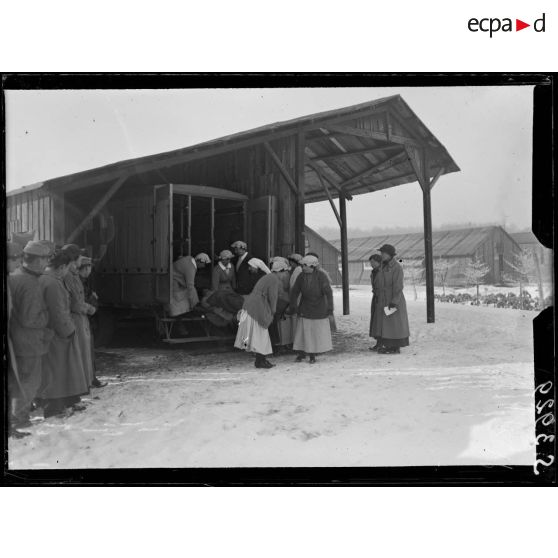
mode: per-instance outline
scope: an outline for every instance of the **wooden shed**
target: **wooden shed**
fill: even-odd
[[[334,285],[341,285],[342,281],[342,277],[340,271],[340,266],[341,254],[339,249],[308,226],[305,226],[305,234],[306,244],[305,253],[312,252],[318,255],[321,267],[327,271]]]
[[[441,175],[460,170],[445,149],[398,94],[374,101],[277,123],[177,150],[133,159],[49,180],[8,193],[7,221],[8,231],[38,230],[40,238],[52,240],[60,244],[71,242],[90,247],[93,257],[99,260],[97,282],[101,299],[114,307],[143,308],[159,304],[168,299],[171,286],[170,267],[175,255],[203,250],[213,255],[239,237],[247,241],[251,252],[262,258],[304,251],[304,209],[306,203],[329,200],[341,230],[342,267],[347,268],[346,233],[347,229],[346,204],[354,195],[382,190],[418,180],[423,192],[425,228],[424,242],[428,261],[432,261],[430,195],[433,186]],[[428,321],[434,321],[433,274],[429,272],[427,312]],[[344,273],[344,313],[349,313],[348,276]]]
[[[452,264],[446,280],[446,285],[461,286],[465,284],[464,270],[469,259],[477,259],[488,265],[489,271],[482,281],[486,283],[497,284],[505,281],[505,277],[514,274],[514,259],[521,249],[512,237],[500,226],[483,227],[433,232],[432,240],[434,260],[442,259],[447,260]],[[421,266],[425,256],[423,237],[421,233],[396,234],[350,239],[348,243],[349,277],[350,284],[368,284],[370,273],[368,257],[384,244],[391,244],[397,249],[397,257],[406,262],[414,262]],[[335,246],[339,246],[339,241],[332,241]]]

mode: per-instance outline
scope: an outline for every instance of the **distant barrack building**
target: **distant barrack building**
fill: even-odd
[[[513,265],[515,256],[520,254],[521,248],[514,238],[498,225],[486,227],[439,231],[433,231],[432,238],[434,262],[441,259],[446,260],[454,264],[449,270],[446,285],[461,286],[465,284],[464,272],[468,261],[476,258],[489,266],[489,271],[482,282],[496,284],[504,282],[506,277],[514,273]],[[367,284],[370,280],[370,269],[368,258],[384,244],[390,244],[396,247],[398,259],[403,260],[403,264],[420,266],[425,258],[423,233],[414,233],[410,234],[397,234],[348,239],[349,267],[349,280],[351,284]],[[337,248],[340,244],[339,239],[330,243]]]
[[[324,238],[315,231],[309,227],[305,225],[305,244],[306,252],[312,252],[317,254],[322,268],[327,271],[334,285],[341,285],[342,281],[341,268],[340,263],[341,253],[340,249]]]

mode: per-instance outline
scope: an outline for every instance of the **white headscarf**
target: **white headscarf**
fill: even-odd
[[[194,259],[202,263],[209,264],[211,263],[211,260],[209,256],[205,253],[200,253],[196,255]]]
[[[317,267],[319,264],[319,259],[314,256],[307,256],[303,257],[300,263],[303,265],[306,265],[310,267]]]
[[[244,241],[240,240],[234,241],[231,245],[232,248],[242,248],[245,250],[247,250],[247,245]]]
[[[271,261],[272,266],[271,267],[272,272],[276,272],[287,271],[291,268],[287,259],[282,257],[274,257]]]
[[[259,269],[263,271],[267,274],[271,273],[271,271],[268,267],[261,259],[256,258],[252,258],[248,261],[248,265],[254,268]]]

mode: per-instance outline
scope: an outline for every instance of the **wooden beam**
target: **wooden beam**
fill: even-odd
[[[325,172],[326,168],[330,173],[338,174],[328,166],[322,170],[321,168],[323,178],[338,192],[339,196],[345,196],[348,200],[352,200],[352,195],[341,188],[340,187],[338,182],[337,182]],[[305,164],[313,170],[316,165],[309,156],[306,156]],[[306,152],[310,153],[311,156],[315,154],[313,152],[310,148],[306,147]]]
[[[393,166],[398,162],[402,163],[406,161],[400,157],[406,152],[401,151],[396,154],[383,161],[368,168],[354,176],[343,182],[340,185],[342,188],[355,182],[357,182],[364,177],[374,173],[375,172],[384,170]]]
[[[309,158],[312,161],[321,161],[325,162],[331,160],[351,156],[370,154],[378,152],[383,152],[387,150],[401,149],[399,145],[388,145],[380,147],[368,148],[346,152],[347,153],[339,153],[323,156],[317,156]]]
[[[118,179],[109,189],[95,205],[81,223],[69,236],[66,241],[66,243],[72,243],[75,238],[82,232],[89,223],[116,193],[128,178],[128,176],[125,176]]]
[[[322,176],[320,169],[316,166],[312,166],[319,179],[323,189],[324,189],[328,198],[330,204],[337,220],[340,227],[342,226],[342,222],[332,197],[326,184]]]
[[[299,130],[296,137],[295,149],[296,149],[295,163],[296,167],[296,175],[297,193],[295,211],[295,252],[301,254],[305,254],[305,236],[304,232],[305,220],[305,166],[306,162],[305,147],[305,136],[303,131]]]
[[[412,167],[422,189],[425,189],[428,185],[428,178],[424,164],[425,159],[423,150],[419,150],[413,147],[407,146],[406,145],[405,149]]]
[[[432,190],[432,189],[438,180],[445,171],[445,169],[444,167],[440,167],[438,171],[434,177],[430,182],[430,190]]]
[[[348,315],[350,312],[349,289],[348,248],[347,222],[346,201],[344,196],[339,198],[341,224],[340,229],[341,242],[342,280],[343,308],[343,315]]]
[[[264,146],[266,150],[271,157],[273,161],[278,168],[281,174],[295,195],[298,195],[298,190],[297,186],[279,158],[273,149],[267,141],[265,141]]]
[[[327,129],[336,133],[344,134],[373,139],[386,142],[387,143],[394,143],[403,145],[407,145],[415,147],[420,147],[420,144],[413,139],[394,134],[390,134],[388,140],[388,133],[365,129],[352,127],[352,126],[333,124],[327,124]]]

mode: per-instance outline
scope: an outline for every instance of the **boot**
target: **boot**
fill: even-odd
[[[310,357],[309,362],[311,364],[317,363],[316,362],[316,358],[314,354],[310,354],[309,357]]]
[[[375,346],[369,348],[370,351],[378,352],[382,345],[378,342],[374,345]]]
[[[102,382],[96,377],[94,377],[91,386],[95,388],[101,388],[106,386],[107,384],[107,382]]]
[[[304,361],[306,357],[305,353],[301,352],[302,353],[299,353],[295,360],[295,362],[299,362],[297,363]]]
[[[256,354],[255,365],[256,368],[272,368],[274,365],[269,362],[265,357],[265,356],[260,354]]]

